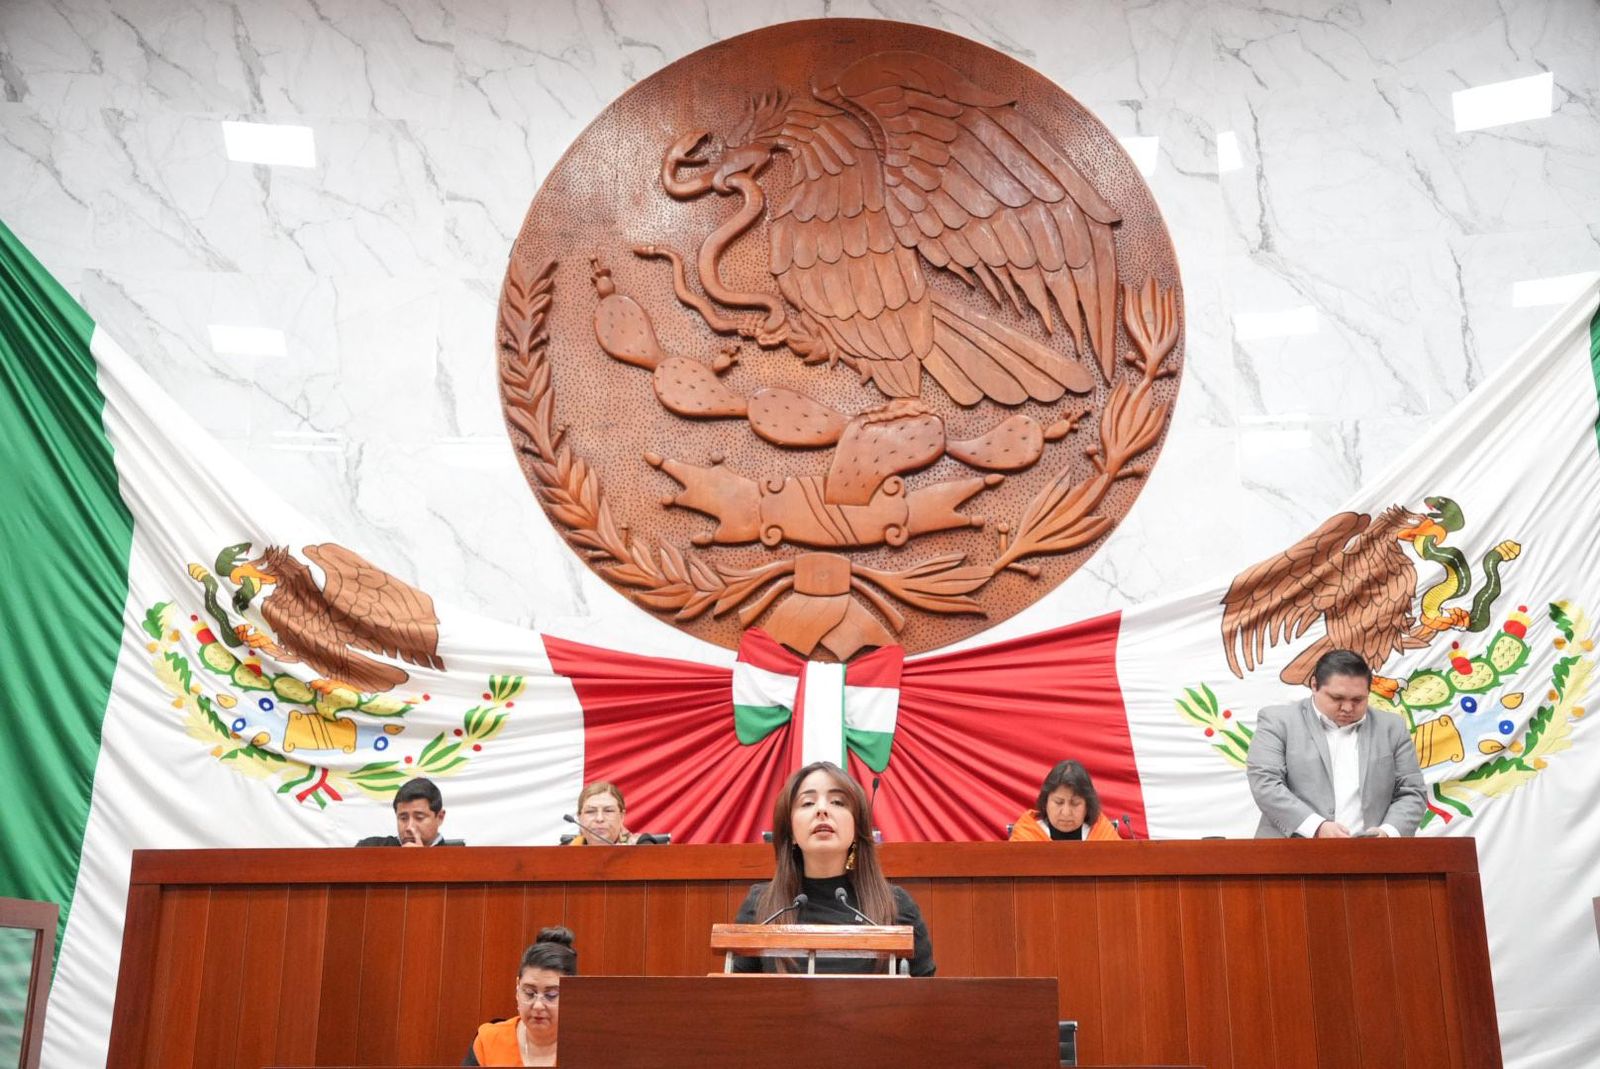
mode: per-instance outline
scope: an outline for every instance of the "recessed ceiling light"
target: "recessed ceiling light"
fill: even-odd
[[[1566,304],[1573,300],[1600,277],[1600,272],[1581,273],[1515,282],[1513,286],[1512,303],[1514,307],[1529,307]]]
[[[1158,166],[1159,154],[1159,138],[1152,136],[1129,136],[1118,139],[1144,177],[1148,178],[1154,174]]]
[[[1313,306],[1300,306],[1288,310],[1273,312],[1248,312],[1234,314],[1233,321],[1236,340],[1243,341],[1314,334],[1318,329],[1318,316]]]
[[[1243,165],[1237,136],[1234,131],[1220,131],[1217,137],[1217,150],[1218,172],[1223,173],[1240,169]]]
[[[222,125],[227,156],[231,161],[311,168],[316,166],[314,137],[312,128],[304,126],[246,122],[222,121]]]
[[[1553,101],[1553,73],[1547,73],[1483,85],[1453,92],[1452,101],[1456,132],[1464,132],[1551,116]]]
[[[222,355],[283,357],[287,354],[285,334],[280,330],[265,327],[211,324],[208,329],[213,350]]]

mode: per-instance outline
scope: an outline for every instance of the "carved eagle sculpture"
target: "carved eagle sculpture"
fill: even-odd
[[[981,88],[944,63],[923,54],[893,50],[864,57],[825,84],[812,86],[813,101],[763,98],[731,136],[714,174],[719,191],[740,171],[756,176],[779,150],[792,157],[793,186],[770,213],[770,269],[785,300],[799,311],[799,332],[829,356],[843,356],[890,398],[917,397],[924,367],[957,403],[973,406],[985,396],[1004,404],[1058,400],[1066,389],[1083,394],[1094,387],[1085,365],[929,286],[927,267],[945,269],[1026,316],[1029,308],[1054,332],[1054,309],[1066,323],[1081,355],[1093,350],[1108,382],[1115,370],[1117,278],[1112,229],[1121,216],[1008,99]]]
[[[1361,654],[1376,674],[1392,654],[1427,647],[1433,631],[1417,625],[1414,609],[1418,574],[1404,547],[1430,532],[1442,540],[1448,528],[1438,522],[1448,513],[1436,507],[1424,517],[1397,505],[1382,511],[1375,522],[1367,513],[1337,513],[1286,552],[1255,565],[1235,578],[1223,600],[1222,636],[1231,670],[1240,678],[1262,660],[1267,646],[1295,640],[1321,619],[1327,632],[1294,658],[1280,673],[1282,682],[1293,685],[1309,685],[1316,662],[1331,649],[1349,649]],[[1446,499],[1429,498],[1429,506],[1448,503]]]
[[[411,664],[443,669],[444,662],[438,655],[438,622],[430,595],[393,577],[343,546],[326,543],[304,547],[304,555],[321,568],[326,578],[320,589],[311,570],[282,546],[267,546],[259,558],[234,568],[229,578],[240,587],[233,604],[241,611],[259,589],[270,590],[258,608],[277,639],[270,651],[281,660],[305,662],[327,681],[346,684],[364,693],[383,693],[406,682],[410,675],[402,668],[365,656],[359,651],[400,658]],[[249,632],[249,625],[241,625],[242,637],[253,646],[267,644]]]

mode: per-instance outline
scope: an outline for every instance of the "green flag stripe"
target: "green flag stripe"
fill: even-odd
[[[736,736],[742,745],[754,745],[791,720],[793,712],[786,706],[779,705],[757,706],[734,704]]]
[[[63,932],[79,865],[103,721],[119,651],[133,521],[120,495],[90,344],[94,323],[5,226],[0,224],[0,550],[0,781],[6,788],[9,827],[5,849],[0,851],[0,894],[60,903]]]
[[[881,773],[887,768],[892,748],[893,735],[889,733],[875,732],[846,727],[844,735],[848,750],[854,751],[872,771]]]

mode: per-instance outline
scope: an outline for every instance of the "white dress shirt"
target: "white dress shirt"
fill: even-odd
[[[1349,725],[1339,726],[1313,707],[1328,747],[1335,804],[1333,819],[1352,835],[1360,834],[1365,828],[1361,802],[1361,775],[1359,745],[1359,731],[1371,715],[1370,711],[1360,719]],[[1297,836],[1314,838],[1325,818],[1313,811],[1296,830]],[[1377,830],[1386,836],[1396,836],[1398,831],[1384,824]]]

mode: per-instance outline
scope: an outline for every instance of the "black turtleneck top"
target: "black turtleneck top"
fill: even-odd
[[[802,876],[802,890],[807,896],[807,902],[800,910],[779,916],[773,923],[834,924],[860,924],[860,920],[836,901],[836,889],[843,887],[851,907],[861,908],[850,877],[846,875],[816,879]],[[911,925],[914,935],[914,948],[911,963],[912,976],[933,976],[936,970],[931,943],[920,910],[910,895],[901,888],[891,884],[896,910],[895,924]],[[819,957],[815,966],[818,973],[870,973],[882,971],[885,963],[868,959]],[[757,915],[757,904],[767,885],[763,883],[752,886],[736,917],[737,923],[754,923],[763,918]],[[735,957],[734,972],[778,972],[778,958]],[[804,972],[804,959],[800,958],[798,972]]]

